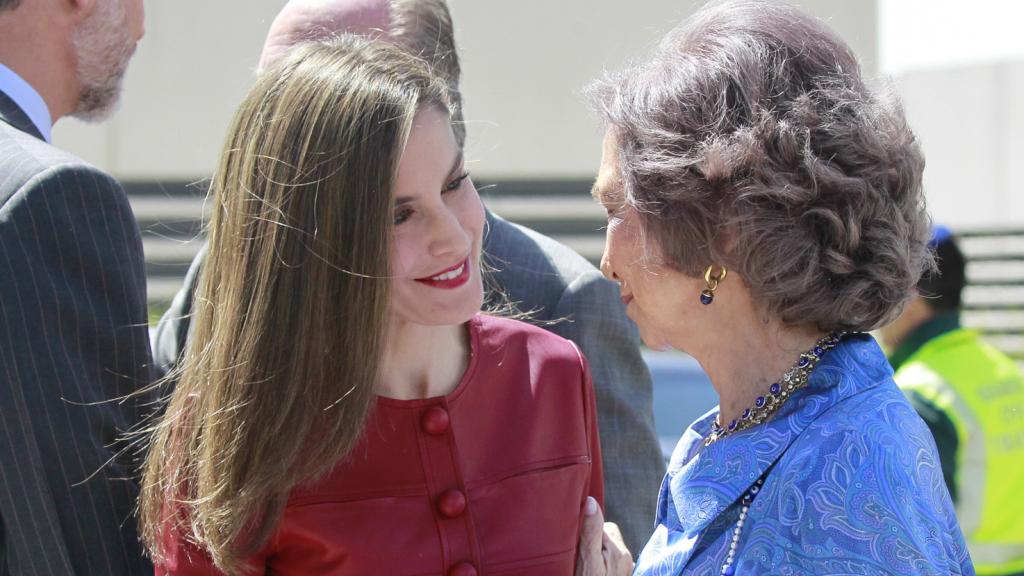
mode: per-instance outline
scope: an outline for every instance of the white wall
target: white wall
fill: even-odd
[[[465,104],[469,135],[469,157],[477,162],[477,171],[497,178],[588,178],[595,174],[599,162],[601,133],[595,116],[588,110],[580,90],[607,68],[615,71],[653,48],[661,36],[704,2],[692,0],[639,0],[628,4],[620,0],[522,0],[515,2],[476,0],[452,0],[451,5],[463,58]],[[800,3],[830,22],[848,40],[873,74],[877,61],[877,15],[874,1],[808,0]]]
[[[929,209],[934,219],[954,227],[968,227],[1024,224],[1024,176],[1018,163],[1024,156],[1024,112],[1020,104],[1024,99],[1024,60],[954,68],[921,70],[907,73],[895,79],[903,99],[910,122],[922,143],[927,163],[924,180]]]
[[[925,173],[925,190],[933,218],[954,227],[1018,226],[1024,224],[1024,180],[1015,163],[1024,155],[1024,113],[1018,103],[1024,100],[1024,37],[1019,30],[1024,13],[1024,3],[1000,0],[879,0],[879,59],[882,72],[894,75],[911,123],[922,142],[927,161]]]
[[[120,111],[107,123],[97,126],[84,124],[73,119],[61,120],[54,129],[54,142],[80,155],[121,178],[138,180],[200,178],[211,173],[221,150],[228,123],[251,83],[266,32],[285,0],[151,0],[146,3],[146,32],[128,72]]]
[[[468,154],[476,174],[489,178],[588,178],[596,172],[601,136],[595,120],[583,103],[579,90],[605,68],[617,68],[650,49],[659,37],[701,3],[692,0],[522,0],[450,0],[464,67],[464,93],[470,138]],[[164,0],[147,2],[147,32],[128,74],[123,107],[115,119],[102,126],[85,126],[73,120],[62,120],[55,129],[55,141],[124,179],[199,179],[213,171],[230,117],[249,85],[265,32],[284,0]],[[806,0],[801,3],[828,20],[849,40],[870,71],[877,67],[877,11],[875,1]]]
[[[916,70],[943,69],[989,63],[996,61],[1024,58],[1024,37],[1020,33],[1020,24],[1024,19],[1024,2],[1001,0],[878,0],[879,24],[879,68],[886,73],[897,75]]]

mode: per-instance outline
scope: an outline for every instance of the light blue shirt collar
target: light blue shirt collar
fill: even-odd
[[[0,90],[15,102],[29,118],[47,142],[51,142],[52,121],[47,104],[35,89],[15,72],[2,64],[0,64]]]

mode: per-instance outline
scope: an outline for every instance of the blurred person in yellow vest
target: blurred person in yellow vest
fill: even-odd
[[[1024,575],[1024,438],[1024,374],[1013,360],[980,338],[978,332],[961,327],[960,316],[963,289],[966,283],[965,259],[949,229],[936,226],[931,243],[937,262],[937,270],[924,276],[918,286],[918,295],[896,321],[881,330],[882,337],[891,352],[890,361],[895,371],[895,378],[932,432],[939,452],[944,478],[951,493],[978,575]]]

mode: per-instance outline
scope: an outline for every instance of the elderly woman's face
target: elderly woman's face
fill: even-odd
[[[620,295],[629,317],[637,324],[644,343],[654,349],[678,348],[686,351],[685,319],[693,315],[692,304],[697,302],[701,286],[698,281],[660,264],[654,240],[644,233],[641,219],[634,208],[626,205],[617,160],[618,155],[616,138],[611,130],[605,135],[602,163],[592,194],[603,206],[608,214],[605,250],[601,262],[601,270],[606,277],[620,285]]]

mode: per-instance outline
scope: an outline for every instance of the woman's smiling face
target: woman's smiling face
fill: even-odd
[[[405,148],[401,157],[392,193],[395,201],[394,227],[392,245],[392,323],[399,326],[408,323],[433,326],[462,324],[478,312],[483,304],[483,289],[479,263],[484,223],[484,210],[477,192],[465,169],[462,153],[455,141],[447,114],[434,107],[425,107],[417,113]]]

